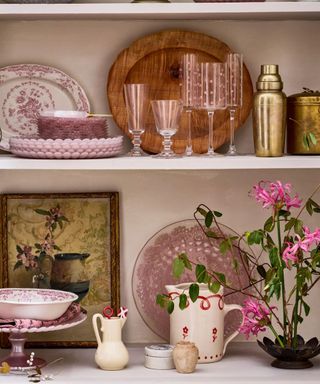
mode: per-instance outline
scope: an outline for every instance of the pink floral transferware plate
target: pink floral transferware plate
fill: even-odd
[[[10,138],[10,151],[20,157],[51,159],[74,159],[97,158],[104,158],[117,156],[123,152],[123,136],[118,136],[113,138],[91,139],[51,139],[29,138]]]
[[[15,136],[21,137],[33,135],[37,133],[37,119],[40,113],[47,110],[64,109],[86,111],[90,111],[90,107],[88,99],[84,91],[78,83],[72,78],[63,72],[53,67],[36,64],[21,64],[4,67],[0,69],[0,105],[1,109],[0,118],[0,128],[2,132],[2,139],[0,142],[0,149],[9,150],[9,138]]]
[[[233,255],[229,252],[222,256],[219,250],[220,240],[207,238],[195,220],[191,219],[173,223],[163,228],[149,239],[140,252],[135,263],[132,280],[132,287],[135,303],[142,318],[148,327],[156,334],[165,340],[169,340],[169,314],[156,303],[156,294],[161,293],[167,293],[164,285],[195,281],[194,272],[188,271],[179,279],[174,279],[172,275],[172,261],[179,253],[186,252],[192,260],[207,265],[210,269],[224,273],[231,287],[244,288],[248,286],[249,282],[239,262],[239,270],[237,274],[232,266],[235,258],[239,258],[239,255]],[[242,318],[238,311],[234,311],[226,316],[225,325],[225,335],[229,335],[239,327]],[[242,304],[246,297],[240,293],[234,293],[225,297],[225,302],[229,304]],[[221,225],[225,234],[232,233],[231,229]],[[231,291],[225,290],[225,294]]]

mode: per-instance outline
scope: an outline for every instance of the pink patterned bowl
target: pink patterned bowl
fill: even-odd
[[[25,319],[48,320],[53,320],[59,318],[68,308],[73,301],[77,300],[78,296],[76,294],[69,292],[50,289],[20,288],[5,288],[0,290],[0,319]]]

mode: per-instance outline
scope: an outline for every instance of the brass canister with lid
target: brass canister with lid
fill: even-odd
[[[265,64],[261,66],[261,72],[258,78],[256,85],[257,90],[254,95],[253,116],[253,129],[254,143],[256,156],[267,157],[273,157],[282,156],[284,152],[286,116],[286,95],[282,92],[283,84],[279,71],[278,65],[274,64]]]
[[[320,92],[304,88],[303,92],[291,95],[287,98],[287,108],[288,112],[287,117],[287,152],[291,154],[320,154]]]

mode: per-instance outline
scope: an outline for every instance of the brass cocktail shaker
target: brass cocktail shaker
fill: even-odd
[[[261,71],[256,84],[257,90],[254,95],[253,116],[253,125],[254,143],[256,156],[263,157],[273,157],[282,156],[284,152],[286,119],[286,95],[282,92],[283,84],[278,69],[278,65],[271,64],[261,65]]]

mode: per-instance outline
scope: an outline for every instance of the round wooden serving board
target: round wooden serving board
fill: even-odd
[[[186,53],[193,53],[197,54],[199,62],[204,62],[208,61],[221,62],[225,61],[227,54],[231,52],[230,48],[224,43],[208,35],[189,31],[173,30],[168,30],[149,35],[135,41],[126,49],[121,52],[112,66],[109,72],[107,87],[107,95],[111,112],[117,125],[130,137],[127,126],[127,119],[123,88],[124,83],[145,83],[150,85],[150,100],[163,99],[180,99],[180,90],[178,74],[182,55]],[[193,148],[196,153],[203,153],[207,151],[208,145],[208,127],[207,112],[203,110],[192,111],[192,136]],[[152,112],[150,105],[145,124],[145,132],[142,137],[142,146],[145,151],[152,153],[159,153],[162,148],[162,139],[156,130]],[[236,124],[236,129],[240,127],[246,120],[251,110],[253,93],[252,84],[248,70],[244,64],[243,77],[243,106],[239,112]],[[214,148],[217,148],[229,140],[229,112],[225,110],[216,112],[214,116]],[[187,137],[187,116],[184,112],[181,118],[179,130],[173,138],[173,148],[176,153],[184,153]]]

